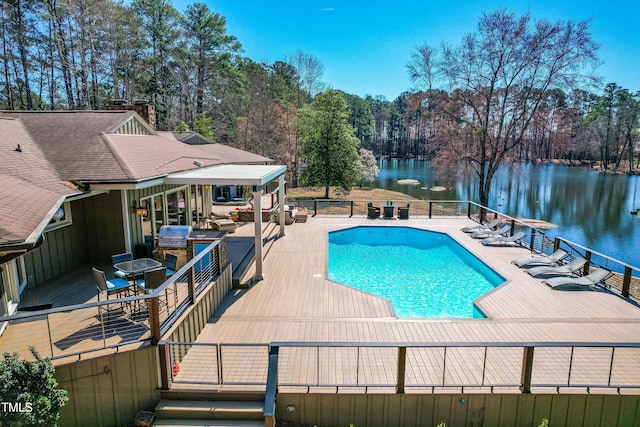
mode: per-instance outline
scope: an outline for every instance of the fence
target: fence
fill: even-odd
[[[225,266],[220,263],[222,241],[216,240],[186,264],[160,286],[148,294],[69,306],[29,313],[0,317],[0,322],[9,322],[9,328],[1,338],[2,350],[10,352],[14,351],[28,358],[32,357],[27,350],[31,345],[43,356],[54,360],[73,357],[80,359],[84,354],[106,349],[120,348],[127,345],[147,342],[156,343],[208,286],[212,281],[218,277]]]
[[[533,389],[559,390],[565,388],[581,388],[587,391],[612,390],[619,393],[624,389],[640,389],[640,343],[555,342],[541,343],[509,342],[479,343],[467,342],[435,343],[349,343],[279,342],[268,344],[215,344],[160,341],[160,351],[166,354],[167,372],[170,376],[164,384],[206,385],[215,387],[269,385],[278,389],[289,388],[310,392],[332,388],[334,392],[359,390],[366,393],[375,389],[403,393],[409,389],[434,393],[438,390],[458,389],[459,392],[485,390],[492,393],[502,391],[529,393]],[[180,369],[168,369],[175,365]]]

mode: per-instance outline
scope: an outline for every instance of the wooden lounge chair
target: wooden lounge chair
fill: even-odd
[[[461,229],[461,231],[465,232],[466,233],[471,233],[476,231],[487,230],[493,230],[499,227],[501,224],[500,220],[496,219],[495,219],[490,222],[486,224],[481,224],[473,226],[468,226]]]
[[[501,228],[493,230],[480,230],[472,233],[469,235],[473,238],[477,238],[492,237],[497,236],[504,235],[509,232],[511,227],[508,225],[503,225]]]
[[[516,234],[508,237],[504,236],[498,236],[486,238],[481,241],[482,245],[500,244],[504,245],[510,243],[514,243],[526,236],[526,232],[520,232]]]
[[[511,262],[519,267],[544,266],[544,265],[551,266],[557,265],[568,253],[561,249],[559,249],[550,255],[531,256],[517,259]]]
[[[543,266],[531,268],[525,271],[532,276],[549,275],[569,275],[573,273],[584,266],[587,262],[587,260],[582,258],[575,258],[566,265],[556,266]]]
[[[606,278],[611,272],[603,268],[598,268],[588,275],[580,277],[555,277],[544,280],[543,282],[548,284],[551,288],[556,289],[566,287],[591,288]]]

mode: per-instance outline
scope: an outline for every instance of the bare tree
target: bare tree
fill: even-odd
[[[441,104],[444,113],[457,122],[456,131],[459,137],[440,147],[438,153],[450,162],[459,161],[479,179],[479,202],[487,206],[493,176],[502,162],[509,159],[513,149],[520,144],[540,105],[547,96],[547,91],[553,88],[569,88],[590,82],[597,62],[596,52],[598,47],[591,37],[588,26],[590,21],[551,23],[545,20],[532,21],[528,14],[518,17],[504,10],[482,15],[476,31],[465,36],[460,46],[455,48],[443,43],[436,57],[431,54],[425,56],[432,64],[417,64],[409,70],[415,83],[434,81],[426,73],[433,68],[440,84],[450,92],[452,103]],[[418,57],[428,50],[418,51]]]

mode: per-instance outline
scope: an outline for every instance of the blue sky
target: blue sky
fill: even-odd
[[[284,59],[299,49],[318,58],[323,63],[325,70],[323,80],[333,88],[361,96],[370,95],[383,95],[391,101],[404,91],[412,88],[405,67],[416,47],[424,43],[437,46],[443,41],[458,46],[464,34],[474,31],[482,12],[491,12],[503,7],[520,15],[528,11],[534,19],[546,19],[553,22],[560,21],[592,19],[590,26],[593,38],[600,46],[599,57],[605,63],[597,70],[604,83],[614,82],[634,92],[640,90],[640,2],[636,0],[554,0],[514,0],[501,4],[491,0],[462,0],[454,1],[432,0],[378,0],[358,1],[350,0],[199,0],[227,19],[227,32],[237,37],[243,46],[245,55],[258,62],[272,62]],[[182,11],[195,0],[173,0],[173,6]]]

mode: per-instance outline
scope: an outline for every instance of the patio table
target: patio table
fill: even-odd
[[[125,273],[127,277],[131,279],[131,284],[133,287],[134,294],[137,295],[136,276],[141,274],[147,271],[154,270],[162,266],[163,264],[151,258],[139,258],[114,264],[114,268]],[[141,312],[142,308],[136,300],[134,311],[138,313]]]
[[[123,272],[128,276],[134,276],[141,273],[161,267],[162,265],[161,263],[151,258],[141,258],[127,261],[114,264],[114,268]]]
[[[384,215],[384,218],[394,218],[394,211],[397,205],[393,204],[382,204],[383,211]]]

